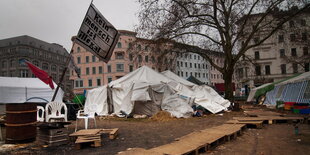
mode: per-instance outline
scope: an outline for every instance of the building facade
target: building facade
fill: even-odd
[[[197,54],[193,53],[182,53],[184,54],[179,54],[179,56],[177,58],[177,64],[176,71],[177,75],[185,79],[190,78],[188,77],[193,76],[200,81],[206,84],[211,84],[209,78],[210,72],[209,74],[210,65],[204,58]]]
[[[54,82],[58,83],[61,77],[63,71],[66,66],[66,62],[69,56],[69,54],[65,48],[58,44],[52,43],[48,43],[44,41],[34,38],[30,36],[26,35],[0,40],[0,76],[9,77],[35,77],[25,64],[19,62],[23,59],[27,60],[33,64],[47,72],[52,77]],[[63,90],[67,93],[72,89],[72,83],[69,79],[70,75],[68,71],[65,75],[62,85]]]
[[[247,51],[245,56],[236,67],[236,73],[238,82],[238,87],[241,88],[246,86],[251,88],[257,86],[267,83],[277,81],[288,77],[293,75],[297,73],[301,73],[309,71],[309,63],[310,59],[309,54],[309,47],[310,43],[309,41],[310,19],[310,12],[306,11],[283,25],[281,28],[268,39],[266,40],[260,45],[256,47],[252,48]],[[252,41],[254,43],[260,40],[263,37],[257,34]],[[253,16],[254,21],[259,16]],[[260,34],[265,34],[263,32],[259,33]],[[276,18],[274,16],[270,18]],[[247,59],[251,61],[245,60]],[[251,25],[247,26],[250,27]]]
[[[73,39],[73,51],[72,55],[80,71],[81,76],[79,79],[74,71],[70,71],[70,79],[74,81],[74,93],[78,94],[82,94],[86,90],[98,87],[107,84],[112,81],[120,78],[138,68],[144,65],[148,66],[153,69],[159,72],[168,69],[173,69],[174,65],[170,60],[168,61],[169,56],[162,58],[156,50],[155,46],[153,42],[149,40],[138,38],[136,37],[136,33],[134,32],[123,30],[119,30],[120,34],[121,34],[118,42],[108,63],[105,63],[101,61],[90,52],[74,42],[74,36]],[[165,65],[165,63],[171,63],[170,65]]]

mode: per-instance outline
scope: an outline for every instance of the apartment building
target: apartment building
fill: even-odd
[[[131,31],[123,30],[119,30],[120,34],[121,34],[118,42],[108,63],[105,63],[101,61],[90,52],[74,42],[74,36],[72,40],[73,42],[73,51],[72,55],[80,71],[81,76],[82,77],[78,78],[75,72],[71,71],[70,79],[74,81],[74,87],[73,91],[77,94],[82,94],[86,90],[98,87],[107,84],[112,81],[120,78],[138,68],[144,65],[146,65],[159,72],[169,69],[173,70],[174,66],[173,58],[171,60],[169,54],[166,56],[161,56],[159,49],[159,47],[155,45],[153,41],[136,37],[136,33]]]
[[[180,53],[176,60],[177,64],[176,71],[177,75],[185,79],[190,78],[188,77],[193,76],[200,81],[206,84],[210,84],[209,75],[210,64],[202,57],[200,55],[193,53],[182,53],[181,55]]]
[[[245,56],[236,67],[236,72],[237,78],[239,82],[237,87],[241,88],[246,86],[252,88],[252,87],[261,85],[265,83],[277,81],[288,77],[293,75],[297,73],[301,73],[309,71],[309,63],[310,59],[309,54],[309,47],[310,43],[309,41],[310,19],[310,12],[309,10],[292,19],[288,22],[284,24],[281,28],[268,39],[266,40],[259,46],[252,48],[247,51]],[[260,40],[263,36],[256,35],[252,41],[254,43]],[[279,14],[275,15],[269,18],[278,18],[288,12],[282,12]],[[257,20],[260,15],[255,15],[257,16],[252,16],[253,20]],[[260,34],[264,35],[264,32],[263,32],[257,34]],[[252,27],[248,24],[248,28]],[[247,57],[250,61],[248,63]]]
[[[66,66],[66,62],[69,56],[68,51],[62,46],[58,44],[54,43],[48,43],[30,36],[24,35],[23,36],[19,36],[0,40],[0,76],[11,77],[35,77],[25,64],[19,62],[23,59],[27,60],[38,67],[46,71],[50,75],[52,76],[54,82],[58,83],[62,74],[63,70]],[[72,88],[72,83],[69,79],[70,75],[68,71],[65,75],[64,80],[61,86],[67,95]]]

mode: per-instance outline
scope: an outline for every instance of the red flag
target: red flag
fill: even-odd
[[[50,89],[54,89],[54,87],[52,79],[45,71],[38,68],[34,65],[30,63],[27,61],[24,62],[28,65],[28,66],[34,75],[42,81],[47,84],[52,88]]]

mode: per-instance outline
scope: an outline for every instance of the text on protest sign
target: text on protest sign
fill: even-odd
[[[109,60],[111,56],[117,42],[119,38],[119,34],[112,24],[109,23],[97,9],[92,3],[89,7],[85,17],[81,25],[80,29],[76,38],[76,42],[91,52],[101,60],[107,63]]]

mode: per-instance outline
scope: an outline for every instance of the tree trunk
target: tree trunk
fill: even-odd
[[[227,68],[229,69],[225,72],[224,72],[223,76],[224,78],[225,94],[225,99],[227,99],[232,102],[234,101],[233,90],[232,84],[233,68]]]

